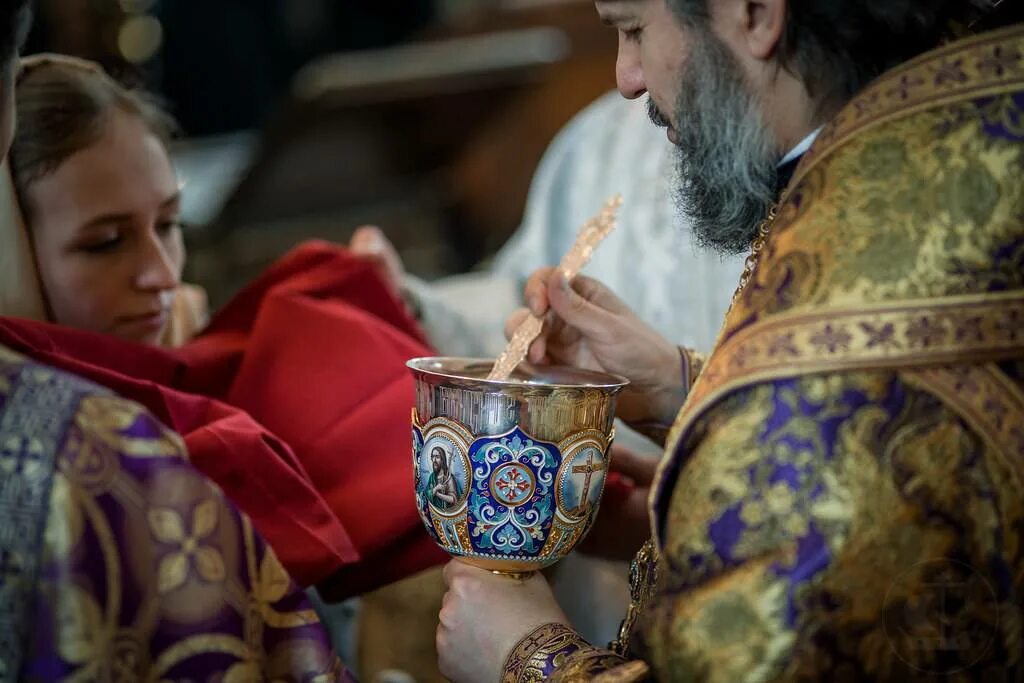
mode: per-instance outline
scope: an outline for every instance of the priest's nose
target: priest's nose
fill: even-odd
[[[627,99],[637,99],[647,92],[646,84],[639,51],[635,45],[628,42],[626,38],[620,33],[618,54],[616,64],[616,81],[619,92]]]

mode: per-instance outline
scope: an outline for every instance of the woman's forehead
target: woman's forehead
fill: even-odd
[[[162,142],[136,117],[121,114],[114,118],[99,139],[88,147],[75,153],[52,172],[32,183],[29,190],[41,199],[45,197],[47,202],[70,202],[83,211],[119,211],[150,210],[161,207],[173,201],[179,191],[176,174]],[[115,200],[119,206],[109,206]]]

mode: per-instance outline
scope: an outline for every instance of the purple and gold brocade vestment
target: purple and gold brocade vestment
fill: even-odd
[[[181,439],[137,405],[59,371],[35,364],[0,348],[0,681],[283,681],[326,682],[354,680],[334,654],[326,634],[307,600],[248,521],[187,459]]]
[[[608,650],[592,647],[564,626],[545,626],[523,639],[506,662],[504,681],[913,681],[1024,681],[1024,54],[1024,27],[1017,26],[952,43],[890,71],[862,92],[824,129],[796,171],[751,282],[738,300],[675,425],[651,501],[654,538],[633,564],[634,599],[621,641]]]

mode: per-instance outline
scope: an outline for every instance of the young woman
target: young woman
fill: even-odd
[[[180,439],[140,406],[70,375],[0,347],[0,432],[4,466],[0,484],[0,555],[4,560],[4,577],[0,585],[0,681],[199,679],[354,681],[331,651],[327,636],[302,596],[247,519],[192,465]],[[14,122],[13,85],[18,49],[30,23],[31,7],[27,0],[0,2],[0,162],[6,157]],[[26,253],[13,212],[0,213],[2,255]],[[12,303],[19,313],[33,310],[33,298],[17,299],[25,290],[4,288],[0,305]],[[0,184],[0,209],[12,208],[10,188]],[[0,272],[18,274],[17,259],[4,258]]]
[[[20,293],[0,299],[0,313],[34,320],[0,319],[0,342],[49,364],[68,369],[143,403],[183,436],[194,461],[256,522],[290,570],[307,584],[318,583],[333,599],[359,593],[412,573],[445,559],[423,530],[411,498],[408,430],[413,383],[404,366],[406,359],[430,353],[416,326],[370,265],[339,247],[318,243],[303,245],[281,259],[214,316],[205,327],[205,300],[200,291],[180,282],[185,255],[181,237],[179,184],[166,149],[174,124],[147,96],[127,90],[90,63],[64,57],[45,56],[28,59],[16,85],[20,119],[11,157],[11,174],[24,228],[21,234],[2,238],[30,245],[14,268],[0,268],[0,290]],[[329,509],[330,519],[309,505],[313,499],[275,473],[282,467],[310,483]],[[278,523],[287,518],[311,533],[328,532],[330,552],[320,552]],[[240,424],[223,404],[255,420],[257,428],[209,430],[209,420],[220,414],[222,423]],[[183,393],[201,402],[188,411],[169,409]],[[346,553],[337,552],[337,521],[344,529]],[[38,301],[38,306],[12,308],[15,302]]]
[[[66,57],[48,56],[27,59],[17,83],[16,97],[21,117],[11,154],[12,176],[25,218],[50,319],[58,324],[101,332],[144,343],[180,346],[206,324],[206,298],[201,289],[180,283],[186,256],[180,226],[180,193],[178,180],[166,149],[176,129],[173,120],[145,95],[126,89],[89,62]]]

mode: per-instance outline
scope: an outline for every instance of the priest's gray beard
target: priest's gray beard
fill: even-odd
[[[699,246],[727,254],[749,251],[759,225],[777,198],[777,166],[781,158],[776,141],[761,116],[759,103],[749,90],[740,69],[726,47],[707,29],[694,29],[695,43],[683,70],[681,88],[674,117],[677,137],[677,180],[676,201],[680,211],[690,222]],[[651,118],[658,125],[668,124],[651,102]]]

